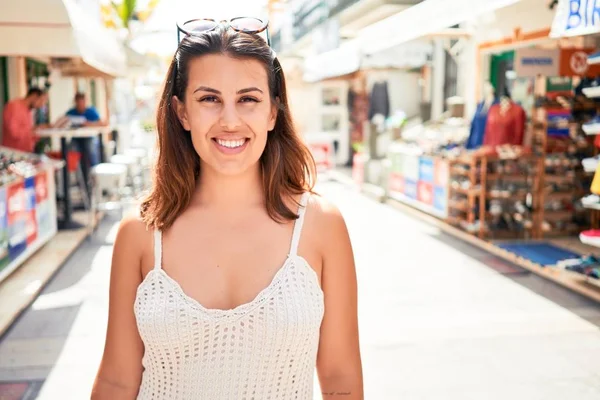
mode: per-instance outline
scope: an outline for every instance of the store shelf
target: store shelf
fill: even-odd
[[[452,175],[457,176],[455,175],[467,177],[470,176],[471,172],[471,171],[459,168],[452,168],[451,167],[450,172],[451,177]]]
[[[546,175],[544,178],[544,183],[559,183],[557,184],[564,183],[573,183],[575,179],[576,178],[572,176],[552,175]]]
[[[520,174],[488,174],[486,178],[489,181],[505,180],[508,181],[520,181],[525,182],[527,181],[529,177],[528,175]]]
[[[560,221],[568,219],[572,219],[574,214],[573,211],[569,210],[544,210],[544,219],[550,221]]]
[[[524,200],[527,196],[530,193],[526,192],[513,192],[508,195],[502,194],[493,194],[489,192],[485,195],[487,199],[502,200]]]
[[[557,193],[552,193],[544,195],[544,201],[549,201],[566,200],[570,200],[572,201],[575,196],[572,192],[555,192]]]
[[[598,98],[600,98],[600,86],[595,86],[597,87],[591,87],[583,88],[583,90],[582,91],[585,96],[591,99]]]
[[[588,135],[596,135],[600,134],[600,123],[595,123],[593,124],[582,124],[582,130]]]
[[[460,204],[449,202],[448,205],[448,207],[454,210],[456,210],[464,212],[469,212],[469,205],[467,204]]]
[[[450,185],[450,190],[455,192],[458,193],[472,197],[473,196],[480,196],[481,192],[481,190],[479,189],[470,189],[458,188],[454,188],[451,186]]]

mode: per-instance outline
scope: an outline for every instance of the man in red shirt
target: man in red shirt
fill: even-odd
[[[34,152],[34,148],[36,141],[32,111],[33,109],[40,108],[45,104],[48,98],[47,93],[38,88],[31,88],[28,92],[26,98],[12,100],[5,105],[3,113],[2,132],[2,145],[17,150],[27,152]]]

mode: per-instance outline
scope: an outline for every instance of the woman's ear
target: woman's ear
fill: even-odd
[[[190,131],[191,129],[187,116],[187,113],[185,109],[185,104],[181,101],[179,100],[177,96],[173,96],[171,104],[175,111],[181,124],[185,130]]]
[[[278,110],[277,104],[279,104],[279,99],[277,96],[276,101],[276,103],[271,106],[271,112],[269,118],[268,127],[268,131],[272,131],[274,129],[276,122],[277,118]]]

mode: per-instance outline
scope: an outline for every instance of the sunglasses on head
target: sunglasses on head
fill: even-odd
[[[221,23],[238,32],[241,32],[249,34],[259,34],[265,31],[266,37],[266,41],[269,47],[271,46],[270,38],[268,30],[268,21],[252,17],[237,17],[229,20],[216,21],[216,20],[206,18],[189,20],[180,25],[177,23],[177,36],[178,44],[182,38],[180,34],[183,33],[183,37],[185,37],[189,35],[200,34],[216,29]]]

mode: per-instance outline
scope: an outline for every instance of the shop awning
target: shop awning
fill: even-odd
[[[103,27],[99,18],[95,18],[82,10],[73,0],[21,0],[17,1],[0,1],[0,54],[12,56],[33,56],[72,59],[79,62],[66,64],[71,73],[94,74],[120,76],[126,73],[126,57],[123,47],[113,32]]]
[[[410,69],[423,66],[428,60],[433,50],[431,43],[423,41],[416,41],[400,45],[382,52],[372,53],[360,47],[359,41],[353,39],[336,49],[328,52],[306,58],[304,65],[304,72],[303,79],[307,82],[314,82],[325,79],[337,77],[353,73],[360,69],[383,68]]]
[[[550,37],[554,38],[580,36],[592,34],[600,33],[600,18],[598,6],[600,5],[597,1],[585,0],[560,0],[556,8],[556,13],[551,30]]]
[[[446,36],[448,33],[448,28],[473,19],[485,14],[519,2],[520,0],[426,0],[401,12],[364,28],[359,35],[362,47],[369,48],[370,52],[378,52],[418,38],[435,34],[442,30]]]

